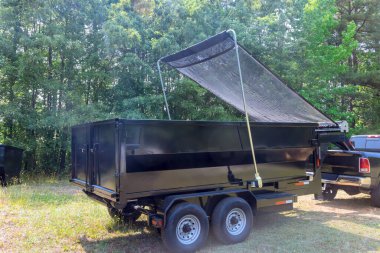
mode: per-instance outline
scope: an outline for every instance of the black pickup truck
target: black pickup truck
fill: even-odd
[[[380,207],[380,135],[359,135],[355,136],[352,136],[349,141],[334,144],[338,148],[333,150],[327,150],[324,154],[321,172],[322,172],[322,196],[316,196],[316,198],[326,200],[334,200],[338,190],[343,190],[350,195],[355,195],[361,193],[371,194],[372,206]]]

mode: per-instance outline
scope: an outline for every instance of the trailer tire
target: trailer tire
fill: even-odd
[[[202,247],[207,241],[209,229],[209,221],[206,213],[200,206],[186,202],[182,202],[172,207],[167,214],[165,227],[161,231],[161,237],[166,248],[171,252],[194,252]]]
[[[250,206],[244,199],[237,197],[229,197],[222,200],[218,203],[213,211],[211,219],[211,224],[213,233],[217,240],[224,244],[232,244],[241,242],[245,240],[249,235],[252,229],[253,225],[253,215],[252,210]]]
[[[378,184],[371,192],[371,201],[372,205],[376,207],[380,207],[380,184]]]

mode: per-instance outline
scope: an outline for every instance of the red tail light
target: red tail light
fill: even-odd
[[[370,173],[370,163],[368,158],[360,158],[359,161],[359,172],[362,173]]]

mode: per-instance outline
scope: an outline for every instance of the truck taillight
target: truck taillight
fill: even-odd
[[[362,173],[370,173],[370,163],[368,158],[360,158],[359,161],[359,172]]]

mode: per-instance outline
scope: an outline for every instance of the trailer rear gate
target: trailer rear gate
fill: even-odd
[[[71,177],[93,191],[94,189],[106,195],[104,197],[114,197],[118,189],[119,181],[118,174],[120,161],[118,161],[118,153],[121,151],[117,145],[118,137],[118,133],[117,129],[118,125],[115,121],[105,121],[103,122],[86,124],[75,127],[72,132],[72,163],[73,168]]]

